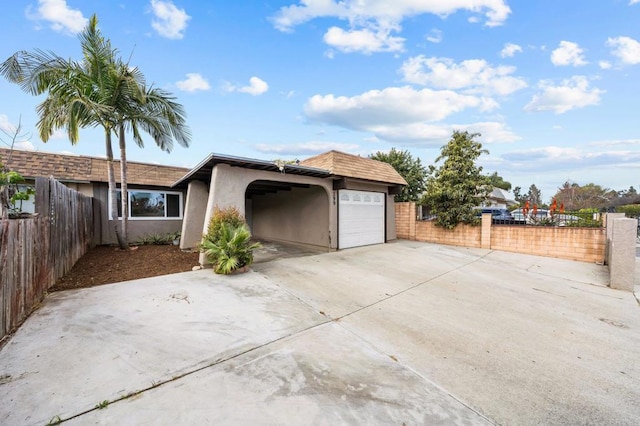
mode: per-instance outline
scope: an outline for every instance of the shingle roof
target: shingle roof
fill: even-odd
[[[319,168],[328,170],[335,175],[392,184],[407,185],[405,180],[390,164],[367,158],[332,150],[328,152],[306,159],[300,162],[301,165]]]
[[[107,161],[103,158],[60,154],[21,150],[13,150],[10,169],[16,171],[26,178],[44,177],[53,176],[57,179],[63,181],[96,182],[107,182]],[[143,163],[128,161],[128,184],[169,187],[174,182],[186,174],[191,169],[178,167]],[[0,162],[7,162],[9,150],[0,148]],[[119,161],[115,160],[114,164],[116,181],[120,183]]]

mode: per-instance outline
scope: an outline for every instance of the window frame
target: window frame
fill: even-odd
[[[173,191],[157,189],[141,188],[127,189],[128,201],[128,216],[127,220],[132,221],[155,221],[178,220],[183,220],[184,214],[184,194],[180,191]],[[155,194],[164,194],[165,203],[164,204],[164,216],[132,216],[132,210],[131,205],[132,199],[131,194],[136,192],[141,192]],[[167,216],[168,202],[166,202],[167,198],[167,195],[178,195],[179,211],[179,216],[173,216],[171,217]],[[109,221],[112,217],[112,212],[111,193],[108,194],[109,206]],[[121,194],[122,192],[121,187],[116,190],[117,194]],[[118,220],[122,219],[120,212],[118,215]]]

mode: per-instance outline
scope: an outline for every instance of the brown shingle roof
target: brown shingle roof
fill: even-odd
[[[16,171],[26,178],[44,177],[53,176],[57,179],[63,181],[98,182],[107,182],[107,161],[103,158],[69,155],[21,150],[13,150],[10,169]],[[188,168],[150,164],[128,161],[128,184],[155,186],[164,186],[168,187],[188,172]],[[0,148],[0,163],[8,160],[9,150]],[[116,181],[120,182],[119,161],[115,160],[114,164]]]
[[[299,164],[306,166],[329,170],[332,174],[340,176],[348,177],[392,184],[407,185],[405,180],[390,164],[367,158],[333,150],[304,160]]]

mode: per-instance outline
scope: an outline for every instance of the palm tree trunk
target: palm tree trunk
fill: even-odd
[[[128,249],[128,245],[125,239],[123,239],[119,229],[118,216],[117,189],[116,185],[113,161],[113,153],[111,141],[111,129],[107,128],[105,131],[107,163],[108,173],[108,181],[111,215],[111,219],[118,244],[121,249]]]
[[[8,185],[0,185],[0,220],[8,219],[8,206],[9,202],[8,189]]]
[[[122,218],[121,227],[123,239],[128,243],[128,204],[127,173],[128,171],[126,155],[126,143],[123,123],[121,123],[118,130],[120,154],[121,189],[122,199]]]

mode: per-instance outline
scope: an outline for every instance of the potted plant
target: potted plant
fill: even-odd
[[[175,246],[179,245],[180,243],[181,232],[177,232],[172,235],[172,244]]]

